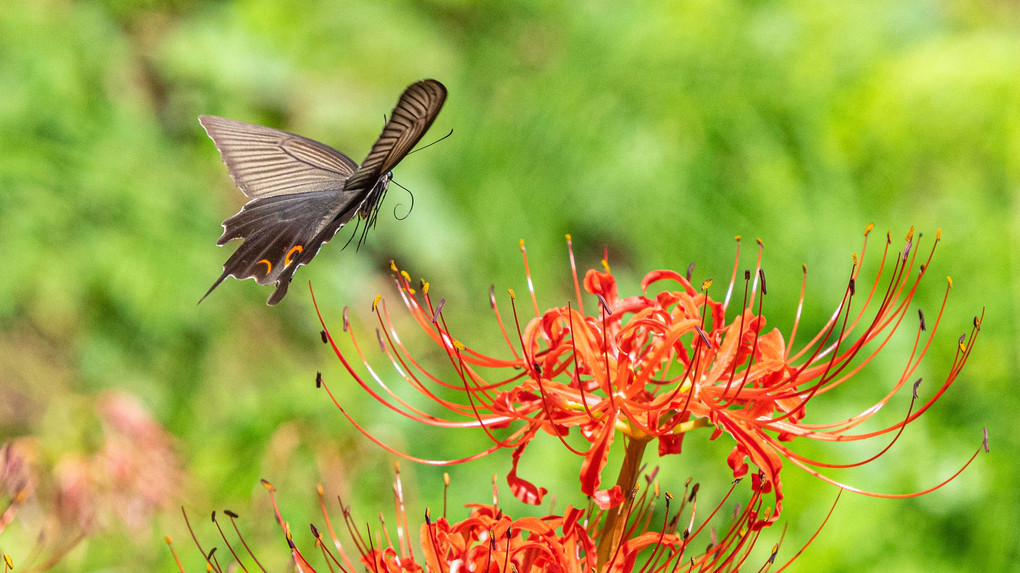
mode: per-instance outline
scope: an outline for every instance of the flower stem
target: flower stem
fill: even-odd
[[[634,499],[633,493],[639,473],[644,451],[650,440],[629,438],[625,450],[625,455],[618,478],[617,483],[624,497],[624,502],[608,511],[597,554],[598,562],[598,570],[602,570],[616,555],[627,526],[627,521]]]

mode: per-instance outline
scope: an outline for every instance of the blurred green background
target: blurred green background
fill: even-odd
[[[338,334],[345,304],[376,367],[396,382],[373,342],[372,298],[383,293],[409,347],[425,362],[441,358],[402,316],[387,268],[389,259],[430,282],[465,343],[496,354],[503,352],[487,303],[488,285],[526,291],[517,240],[526,239],[540,306],[562,304],[572,293],[563,235],[571,233],[580,267],[596,266],[605,246],[625,294],[634,294],[645,271],[696,264],[695,279],[715,278],[719,294],[731,270],[735,235],[764,239],[770,324],[790,331],[804,262],[810,269],[803,332],[816,332],[836,307],[865,224],[876,223],[875,250],[888,230],[898,242],[912,224],[929,240],[940,227],[944,237],[917,301],[934,317],[949,274],[955,279],[947,312],[922,373],[929,393],[942,378],[972,317],[987,308],[983,331],[965,372],[938,405],[912,426],[879,466],[833,476],[865,489],[897,494],[924,489],[949,476],[977,448],[986,425],[993,447],[949,487],[905,502],[845,494],[827,527],[793,571],[1020,571],[1020,481],[1016,473],[1017,357],[1020,159],[1020,6],[1006,1],[757,2],[323,1],[294,4],[270,0],[202,2],[6,0],[0,11],[0,438],[34,435],[44,465],[96,446],[92,397],[109,388],[133,392],[173,436],[186,473],[179,492],[148,525],[129,529],[113,523],[72,550],[56,571],[176,570],[162,537],[170,534],[189,571],[203,567],[176,507],[186,506],[207,548],[218,544],[207,512],[230,507],[270,570],[282,570],[289,558],[257,479],[273,481],[298,542],[310,548],[305,522],[316,520],[315,483],[343,494],[363,522],[390,511],[391,457],[356,433],[312,382],[320,369],[358,420],[384,439],[416,455],[448,459],[472,454],[482,444],[472,435],[433,434],[383,411],[351,384],[336,358],[321,344],[306,281]],[[216,248],[221,222],[244,204],[196,116],[214,114],[302,133],[363,159],[402,88],[425,76],[443,80],[451,94],[426,143],[453,129],[453,137],[402,162],[395,178],[414,193],[414,210],[401,222],[411,197],[392,186],[367,247],[343,250],[344,232],[300,272],[282,305],[266,307],[271,289],[230,279],[197,307],[234,245]],[[905,323],[897,344],[818,410],[820,422],[863,409],[883,394],[906,361],[915,325]],[[822,520],[837,491],[787,464],[787,530],[779,562],[796,552]],[[689,475],[703,482],[702,499],[719,500],[731,477],[722,458],[729,444],[700,444],[689,438],[687,455],[661,462],[664,487],[678,492]],[[568,504],[580,462],[551,444],[537,446],[522,472]],[[450,469],[456,487],[449,506],[487,501],[491,473],[506,474],[508,454]],[[442,469],[402,465],[412,524],[425,505],[440,506]],[[0,535],[0,550],[28,560],[31,514]],[[803,447],[820,460],[849,461],[877,452],[884,442],[853,449]],[[882,420],[894,424],[907,406],[900,399]]]

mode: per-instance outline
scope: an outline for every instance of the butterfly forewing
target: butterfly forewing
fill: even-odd
[[[377,142],[360,168],[346,155],[319,142],[288,132],[213,116],[200,116],[201,123],[218,148],[232,178],[243,193],[251,199],[239,212],[225,221],[219,246],[239,237],[243,242],[225,263],[221,275],[203,297],[208,296],[228,275],[241,279],[252,278],[262,285],[277,284],[268,302],[271,306],[283,299],[296,268],[311,261],[322,245],[329,240],[358,212],[368,213],[382,197],[389,180],[388,173],[418,142],[437,115],[446,95],[446,89],[436,80],[423,80],[405,90]]]
[[[437,116],[445,100],[447,92],[443,84],[435,80],[423,80],[408,87],[401,96],[388,121],[385,125],[378,139],[361,165],[347,183],[347,188],[373,187],[378,179],[394,168],[413,148],[423,136]]]
[[[199,118],[202,125],[219,150],[223,161],[235,183],[246,196],[253,198],[338,188],[357,170],[357,164],[344,154],[322,143],[288,132],[219,117],[206,115]]]

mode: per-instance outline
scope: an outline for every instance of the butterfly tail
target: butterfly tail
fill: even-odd
[[[282,277],[277,283],[276,288],[267,301],[267,305],[273,306],[280,302],[284,297],[291,281],[291,276]]]
[[[209,296],[214,289],[222,283],[229,274],[225,269],[222,275],[218,278],[208,290],[200,299],[197,304],[200,304],[205,298]]]

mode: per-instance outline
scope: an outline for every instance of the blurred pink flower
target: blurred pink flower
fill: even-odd
[[[38,461],[32,438],[21,438],[4,443],[0,452],[0,492],[7,501],[0,518],[0,534],[27,504],[31,506],[28,526],[39,530],[37,548],[25,550],[19,558],[33,557],[28,563],[20,563],[18,567],[42,570],[55,565],[76,545],[94,533],[120,525],[136,530],[148,526],[154,511],[167,508],[177,495],[183,478],[180,462],[173,450],[171,438],[133,395],[121,392],[105,392],[96,400],[96,410],[102,429],[102,441],[98,452],[66,452],[50,469]]]

